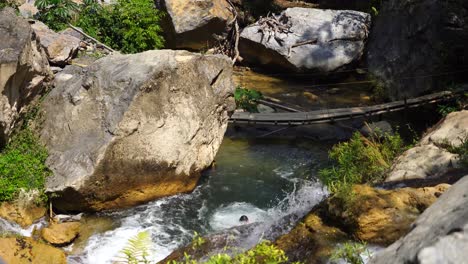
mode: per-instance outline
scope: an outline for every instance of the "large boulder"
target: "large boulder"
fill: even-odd
[[[52,204],[66,210],[97,210],[129,206],[165,196],[193,190],[199,178],[201,171],[211,165],[223,138],[228,123],[229,113],[234,110],[232,68],[230,60],[223,56],[205,56],[184,51],[160,50],[131,55],[111,55],[97,61],[86,69],[71,65],[56,75],[54,88],[43,103],[43,114],[41,139],[50,152],[47,164],[54,174],[47,179],[46,187],[48,192],[59,195]]]
[[[468,2],[464,0],[444,1],[425,0],[415,1],[390,0],[383,1],[369,39],[367,58],[369,70],[388,90],[388,95],[393,99],[417,96],[435,89],[446,89],[447,78],[460,77],[466,79],[466,72],[462,71],[468,67],[468,50],[466,46],[468,39]]]
[[[38,43],[36,37],[27,20],[18,17],[13,9],[6,8],[0,11],[0,89],[1,93],[0,100],[0,141],[5,142],[10,134],[19,114],[43,89],[42,82],[49,76],[50,72],[49,66],[45,55]]]
[[[369,263],[375,264],[412,263],[426,264],[435,263],[466,263],[468,256],[468,215],[468,177],[465,176],[455,184],[446,192],[413,223],[412,229],[407,235],[373,257]]]
[[[274,18],[276,22],[261,20],[256,23],[245,28],[242,32],[240,38],[239,49],[242,57],[249,62],[274,67],[279,67],[294,71],[311,71],[330,72],[338,69],[359,59],[363,53],[371,22],[371,16],[365,13],[354,11],[325,10],[308,8],[289,8]]]
[[[164,24],[166,43],[167,46],[173,48],[181,48],[195,50],[201,50],[206,49],[216,42],[214,34],[223,34],[226,30],[227,24],[233,20],[234,16],[229,3],[225,0],[156,0],[158,7],[167,12],[168,15]]]
[[[51,64],[63,66],[76,56],[81,41],[80,39],[70,35],[71,34],[58,33],[48,28],[48,26],[43,23],[39,21],[35,21],[31,26],[38,37],[41,45],[44,49]]]
[[[387,182],[408,180],[415,179],[434,179],[445,175],[460,166],[459,155],[454,153],[449,152],[448,146],[456,147],[461,145],[468,135],[468,111],[463,111],[451,113],[429,131],[429,133],[423,137],[418,145],[408,150],[398,157],[391,169],[386,179]]]

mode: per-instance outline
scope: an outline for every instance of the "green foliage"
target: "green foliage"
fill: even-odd
[[[149,0],[118,0],[114,5],[102,6],[95,0],[86,0],[83,6],[75,26],[81,27],[85,32],[115,49],[125,53],[135,53],[149,50],[162,48],[164,44],[164,40],[161,35],[162,31],[160,24],[161,19],[164,14],[155,8],[153,1]]]
[[[151,245],[151,241],[149,233],[146,231],[139,233],[128,241],[126,247],[119,252],[123,254],[122,260],[117,262],[123,263],[134,264],[144,263],[146,264],[151,262],[147,259],[149,255],[148,253]]]
[[[205,240],[202,236],[200,236],[198,232],[194,232],[194,237],[192,241],[192,247],[195,251],[196,248],[200,248],[203,244],[205,244],[206,241]]]
[[[16,11],[18,8],[18,7],[14,1],[0,0],[0,10],[6,7],[10,7],[15,9]]]
[[[40,144],[37,137],[28,128],[24,128],[14,136],[0,155],[0,201],[9,201],[15,199],[21,189],[28,190],[38,189],[43,195],[45,181],[46,177],[50,175],[50,171],[45,164],[48,154],[46,148]]]
[[[236,103],[237,107],[249,112],[258,112],[256,100],[264,98],[260,92],[253,90],[248,89],[241,87],[237,87],[235,91],[234,96]]]
[[[71,21],[73,17],[73,14],[77,12],[79,7],[76,3],[71,0],[36,0],[35,5],[39,11],[35,18],[45,23],[53,30],[61,30],[67,27],[67,23]]]
[[[451,113],[459,110],[457,106],[451,105],[438,105],[437,108],[438,113],[445,117],[446,116]]]
[[[375,183],[383,180],[384,174],[391,165],[394,158],[405,150],[404,142],[399,134],[392,135],[386,134],[382,138],[373,137],[369,139],[356,132],[348,142],[339,143],[333,147],[328,156],[336,163],[333,167],[324,169],[319,172],[319,177],[328,188],[331,193],[345,201],[349,201],[352,196],[352,187],[354,184]]]
[[[329,258],[333,261],[339,261],[340,259],[344,259],[347,263],[354,264],[364,264],[364,261],[361,256],[363,253],[369,256],[370,255],[366,248],[366,244],[364,243],[355,243],[347,242],[342,245],[342,246],[338,248],[333,252],[331,258]]]
[[[207,261],[202,263],[209,264],[264,264],[262,263],[275,264],[288,263],[288,259],[283,251],[279,249],[268,241],[263,241],[249,251],[242,253],[232,257],[225,253],[221,253],[210,257]],[[199,264],[196,260],[191,259],[189,255],[185,254],[185,260],[182,262],[171,261],[170,264]]]

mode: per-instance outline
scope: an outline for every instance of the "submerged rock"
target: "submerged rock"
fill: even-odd
[[[465,79],[466,73],[463,69],[468,68],[468,50],[466,46],[468,39],[468,6],[466,0],[440,1],[429,0],[411,1],[390,0],[383,1],[370,36],[367,55],[369,71],[388,88],[388,95],[393,99],[414,97],[438,89],[447,89],[447,78],[461,77]]]
[[[57,33],[50,29],[43,23],[39,21],[35,21],[31,26],[38,37],[41,45],[44,49],[51,64],[60,65],[62,66],[67,64],[77,53],[81,40],[67,33]]]
[[[12,8],[4,8],[0,13],[0,89],[1,93],[0,100],[0,143],[6,142],[20,113],[37,95],[43,91],[42,83],[50,74],[49,66],[46,57],[37,40],[36,37],[27,20],[17,16]]]
[[[373,264],[416,263],[424,264],[437,263],[465,263],[468,258],[468,218],[468,177],[466,176],[455,184],[418,218],[412,226],[412,230],[405,236],[384,250],[380,252],[369,261]]]
[[[88,68],[69,66],[56,75],[54,88],[43,103],[43,115],[41,139],[50,152],[47,163],[53,174],[46,182],[47,192],[59,195],[54,200],[54,206],[66,210],[98,210],[130,206],[162,197],[193,190],[200,176],[200,172],[212,164],[226,130],[230,111],[234,111],[232,68],[230,60],[223,56],[205,56],[184,51],[159,50],[130,55],[111,55],[97,61]]]
[[[229,4],[226,0],[157,0],[159,8],[168,12],[167,20],[170,20],[165,23],[166,46],[173,48],[184,48],[194,50],[203,50],[213,45],[217,41],[212,35],[225,33],[227,24],[232,21],[234,17]]]
[[[411,223],[445,191],[449,188],[449,184],[441,184],[435,187],[413,188],[404,188],[392,190],[386,190],[376,189],[366,185],[356,185],[354,188],[354,195],[348,205],[343,205],[342,201],[334,198],[327,200],[327,215],[336,222],[341,224],[357,239],[371,243],[382,245],[387,245],[392,243],[407,233],[411,227]]]
[[[54,247],[35,241],[30,238],[16,237],[18,238],[0,238],[0,263],[2,260],[6,262],[4,263],[13,264],[41,263],[60,264],[67,264],[66,256],[63,251]]]
[[[459,158],[457,154],[451,153],[447,150],[447,145],[458,146],[468,137],[468,111],[464,111],[456,112],[450,114],[436,125],[427,135],[425,135],[418,145],[403,153],[396,161],[392,167],[386,181],[400,181],[412,179],[433,179],[444,175],[459,165]]]
[[[326,10],[307,8],[289,8],[275,18],[282,24],[274,27],[258,22],[245,28],[241,34],[239,48],[242,57],[249,62],[268,66],[285,68],[294,71],[313,71],[330,72],[359,59],[363,53],[371,22],[371,15],[355,11],[333,10]]]
[[[51,223],[48,227],[41,229],[41,235],[44,240],[51,244],[55,246],[63,246],[67,245],[71,243],[78,237],[80,229],[81,224],[78,222],[67,222],[65,223]]]

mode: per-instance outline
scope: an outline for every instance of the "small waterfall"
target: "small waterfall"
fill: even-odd
[[[0,231],[3,232],[9,233],[18,234],[22,236],[31,237],[34,230],[35,229],[40,229],[46,225],[46,223],[45,218],[42,218],[38,221],[27,228],[23,228],[17,224],[16,223],[12,223],[2,218],[0,218]]]

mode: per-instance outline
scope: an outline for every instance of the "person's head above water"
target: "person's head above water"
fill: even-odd
[[[242,215],[239,220],[241,222],[248,222],[249,220],[247,216],[246,215]]]

